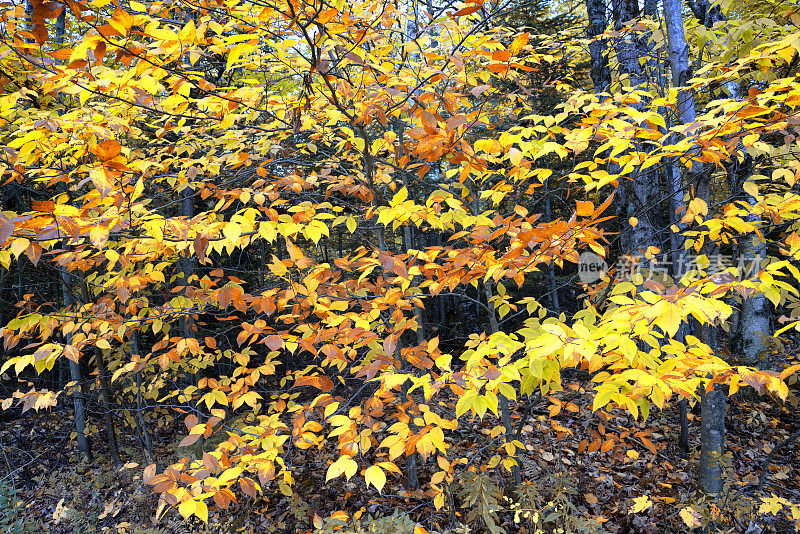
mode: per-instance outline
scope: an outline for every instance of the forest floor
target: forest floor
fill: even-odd
[[[677,445],[678,409],[652,410],[646,423],[636,422],[626,413],[599,414],[591,412],[591,382],[567,384],[563,392],[542,398],[527,407],[529,418],[519,426],[526,453],[521,456],[523,479],[530,488],[548,488],[547,500],[571,503],[560,511],[551,505],[548,513],[577,515],[591,521],[602,532],[688,532],[687,523],[713,521],[719,532],[795,532],[800,522],[785,501],[800,505],[800,442],[788,443],[772,457],[763,491],[757,492],[760,473],[771,451],[800,427],[797,407],[741,393],[729,399],[726,421],[726,491],[721,501],[711,503],[697,497],[696,468],[699,455],[699,418],[690,413],[690,453],[685,459]],[[452,525],[469,522],[469,509],[456,494],[448,510],[435,511],[425,490],[405,491],[403,478],[391,475],[381,496],[356,476],[348,482],[340,478],[325,484],[326,467],[334,458],[334,451],[296,451],[291,461],[295,468],[295,494],[291,499],[275,491],[256,501],[244,496],[228,510],[211,509],[209,525],[185,521],[168,506],[156,522],[157,496],[141,481],[145,464],[138,443],[121,435],[124,468],[112,469],[101,433],[93,438],[96,460],[90,465],[81,462],[70,436],[73,428],[69,410],[31,413],[1,424],[0,445],[3,455],[0,485],[7,503],[0,506],[0,532],[94,533],[98,532],[148,534],[195,532],[312,532],[326,518],[362,518],[390,515],[400,510],[427,531],[467,532]],[[475,465],[486,464],[494,452],[480,443],[496,422],[487,417],[456,435],[450,445]],[[161,468],[177,460],[175,445],[186,429],[178,421],[154,432],[156,460]],[[514,511],[501,500],[497,523],[507,532],[534,532],[523,518],[516,524]],[[419,469],[422,482],[438,468],[431,458]],[[29,530],[5,530],[15,522]],[[501,483],[498,469],[486,471]],[[480,521],[471,524],[473,532],[482,530]]]

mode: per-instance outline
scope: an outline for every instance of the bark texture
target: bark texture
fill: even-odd
[[[590,73],[593,83],[595,93],[599,94],[608,91],[612,82],[607,43],[605,39],[596,39],[605,32],[608,24],[606,15],[607,7],[605,0],[586,0],[586,5],[589,22],[588,29],[588,34],[590,38],[595,38],[589,45],[591,61]]]
[[[701,454],[699,470],[699,483],[704,492],[710,495],[719,495],[723,489],[722,455],[724,451],[725,409],[726,396],[720,385],[715,385],[712,390],[701,394]],[[681,9],[680,0],[663,0],[664,15],[668,44],[670,66],[673,84],[677,87],[685,87],[691,75],[688,58],[688,44],[686,40]],[[690,180],[695,196],[705,201],[706,205],[711,205],[710,184],[702,165],[698,162],[694,162],[690,170]],[[694,96],[691,89],[680,89],[678,95],[678,107],[677,112],[680,122],[686,125],[693,123],[696,119]],[[695,326],[698,337],[714,351],[716,347],[716,326],[704,324]],[[688,448],[688,436],[684,436],[684,425],[682,420],[681,446]],[[708,245],[703,252],[708,255],[712,250]],[[673,190],[673,202],[677,197],[676,190]],[[681,415],[685,416],[685,406]]]
[[[82,371],[79,363],[70,359],[69,364],[70,380],[76,383],[73,390],[73,402],[76,432],[76,438],[78,449],[88,463],[93,461],[93,456],[90,444],[86,430],[86,403],[83,391],[83,380]],[[70,275],[63,270],[61,273],[61,283],[64,307],[67,308],[75,304],[75,300],[71,292],[70,285]],[[72,334],[67,334],[64,340],[66,344],[71,344],[72,338]]]
[[[766,366],[765,355],[766,343],[772,334],[771,313],[770,301],[762,294],[757,295],[743,300],[736,323],[738,331],[734,333],[735,347],[742,355],[748,365],[762,367]],[[730,189],[734,196],[744,198],[752,205],[757,201],[745,192],[743,187],[746,182],[752,179],[753,171],[753,160],[739,145],[739,152],[743,154],[741,160],[731,162],[726,167]],[[688,0],[688,4],[696,19],[709,29],[719,22],[725,22],[726,18],[719,5],[711,5],[709,0]],[[756,233],[746,238],[739,248],[740,267],[748,267],[750,263],[767,257],[766,244]],[[724,83],[732,99],[741,99],[746,98],[739,84],[734,81]],[[748,220],[754,223],[758,222],[758,217],[751,215]],[[676,0],[665,0],[665,11],[667,2],[676,2]]]
[[[715,385],[714,390],[701,394],[701,455],[699,469],[699,479],[700,485],[704,492],[710,495],[721,495],[724,485],[722,462],[722,456],[724,452],[725,430],[724,418],[726,397],[722,386]]]

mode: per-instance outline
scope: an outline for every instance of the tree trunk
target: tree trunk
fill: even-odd
[[[683,398],[679,402],[680,430],[678,445],[682,458],[688,458],[689,454],[689,439],[688,416],[688,403],[687,399]]]
[[[699,470],[699,483],[704,492],[710,495],[719,495],[723,489],[722,455],[724,450],[725,406],[725,394],[721,386],[715,385],[711,391],[701,393],[701,454]],[[685,35],[680,0],[663,0],[667,36],[669,47],[669,59],[674,86],[684,87],[691,76],[688,60],[688,46]],[[695,104],[691,90],[683,89],[678,92],[678,114],[682,124],[690,124],[696,120]],[[700,163],[693,161],[691,172],[696,197],[700,198],[710,205],[710,185]],[[697,329],[698,337],[711,348],[713,353],[716,349],[716,328],[712,325],[699,325]],[[705,252],[710,251],[707,245]]]
[[[103,408],[104,425],[108,443],[112,463],[115,467],[121,465],[121,461],[118,450],[116,434],[114,426],[112,407],[113,404],[111,396],[110,383],[108,377],[108,371],[103,352],[99,347],[95,346],[94,349],[96,362],[98,370],[98,378],[100,385]],[[85,277],[81,284],[81,291],[84,303],[89,305],[93,300],[91,297]]]
[[[74,387],[73,402],[76,432],[76,437],[78,449],[87,462],[93,462],[93,457],[91,446],[86,431],[86,404],[83,392],[83,380],[82,371],[79,363],[70,359],[69,364],[70,379],[75,383]],[[67,308],[75,304],[75,300],[70,290],[69,275],[65,270],[61,270],[61,285],[64,307]],[[64,341],[67,345],[71,344],[72,338],[72,333],[66,335]]]
[[[182,293],[187,299],[191,299],[189,288],[190,279],[194,273],[195,267],[195,259],[188,248],[185,257],[180,257],[178,261],[178,267],[180,271],[180,282],[184,287]],[[187,221],[193,218],[194,212],[194,200],[193,191],[188,183],[180,192],[181,202],[181,214]],[[180,322],[181,336],[186,339],[195,338],[194,329],[194,325],[191,314],[187,312],[181,315]],[[190,370],[188,363],[183,378],[183,386],[196,385],[198,377],[196,370]]]
[[[722,462],[722,456],[724,452],[725,430],[724,418],[726,397],[722,386],[717,384],[712,391],[701,393],[701,455],[699,469],[699,480],[700,486],[706,494],[718,496],[722,493],[724,485]]]
[[[408,458],[408,463],[406,473],[406,478],[409,489],[414,490],[419,488],[419,480],[417,460],[418,454],[414,451]],[[415,406],[414,402],[409,396],[410,382],[406,381],[401,388],[403,400],[411,406]],[[414,420],[416,416],[416,409],[414,409],[409,415],[409,428],[413,433],[418,430]],[[395,346],[394,357],[403,363],[401,352],[401,342],[399,338]],[[403,368],[407,366],[403,365]]]
[[[770,302],[763,294],[759,293],[743,301],[737,323],[738,331],[732,332],[737,340],[736,347],[742,354],[749,365],[764,367],[766,342],[772,335]],[[744,152],[744,162],[735,161],[727,168],[730,188],[733,195],[746,197],[750,204],[754,205],[756,200],[745,192],[743,187],[746,182],[752,179],[752,162],[750,156]],[[711,29],[718,22],[725,22],[726,18],[719,5],[712,6],[708,0],[688,0],[688,5],[699,22]],[[756,235],[750,235],[740,249],[740,260],[746,265],[755,258],[766,259],[766,244]],[[738,82],[730,81],[724,84],[732,99],[745,99]],[[747,219],[753,223],[759,219],[751,214]],[[740,144],[739,150],[743,152]]]
[[[409,456],[408,464],[407,481],[410,489],[417,489],[419,485],[418,464],[418,454],[414,453]],[[426,340],[423,309],[418,306],[414,306],[414,317],[418,325],[415,332],[417,344],[422,345]],[[413,229],[406,224],[403,228],[403,247],[406,254],[413,248]],[[395,131],[400,147],[404,147],[404,125],[399,120],[395,125]],[[410,382],[406,381],[402,387],[402,393],[405,401],[414,406],[413,400],[409,396]],[[395,349],[395,358],[401,361],[405,369],[405,363],[402,359],[401,350],[402,339],[398,339]],[[403,184],[410,197],[411,191],[407,174],[401,170]],[[409,428],[416,433],[417,428],[413,421],[416,416],[416,408],[414,413],[410,414]],[[419,276],[413,276],[412,285],[418,288]]]
[[[191,277],[194,273],[194,258],[187,248],[187,257],[182,257],[179,261],[179,265],[181,276],[181,282],[184,286],[183,295],[189,298],[188,291],[187,292]],[[180,193],[182,201],[182,216],[189,220],[194,216],[194,206],[193,191],[188,184]],[[181,317],[181,325],[182,335],[186,338],[191,338],[195,337],[193,331],[193,323],[190,315],[186,314]]]
[[[758,294],[743,300],[741,308],[739,339],[740,350],[744,357],[745,362],[749,365],[764,368],[768,365],[766,358],[766,341],[772,337],[770,301],[762,294]],[[760,239],[757,235],[753,234],[746,240],[741,258],[745,266],[752,262],[759,263],[766,258],[766,243]],[[758,265],[756,272],[761,269]]]
[[[56,20],[55,35],[55,40],[59,45],[63,46],[64,40],[66,21],[65,22],[66,9],[66,5],[62,5],[62,9]]]
[[[643,268],[647,266],[641,259],[642,252],[653,246],[658,247],[657,232],[658,225],[656,219],[659,193],[657,179],[653,169],[642,171],[634,168],[628,180],[621,176],[616,199],[619,213],[625,218],[626,225],[620,236],[620,244],[622,252],[637,258],[638,265]],[[617,54],[621,75],[627,75],[631,89],[645,89],[646,75],[641,59],[648,57],[647,42],[648,36],[636,31],[630,31],[616,41]],[[624,25],[640,16],[638,0],[612,0],[616,30],[622,30]],[[610,165],[609,173],[620,172],[616,165]],[[644,101],[633,106],[640,111],[644,109]],[[650,3],[645,3],[645,7],[650,7]],[[645,60],[645,66],[650,64]]]
[[[136,424],[142,443],[146,459],[150,463],[154,462],[153,446],[144,411],[144,405],[141,392],[142,392],[141,370],[136,373]],[[132,330],[130,341],[131,343],[132,355],[141,358],[141,352],[139,340],[139,330]]]
[[[555,275],[555,268],[554,261],[551,260],[548,266],[548,280],[551,305],[551,311],[555,316],[559,316],[561,309],[558,292],[558,284]],[[545,206],[544,207],[546,220],[551,222],[552,218],[549,185],[549,178],[544,181]]]
[[[600,94],[609,90],[612,82],[611,73],[607,48],[607,43],[605,39],[598,39],[591,42],[589,46],[591,61],[590,72],[594,87],[595,93]],[[586,0],[586,5],[589,22],[588,29],[588,34],[590,38],[596,38],[605,32],[607,25],[606,13],[607,7],[605,0]]]
[[[510,408],[508,400],[502,393],[498,393],[498,402],[500,410],[501,420],[505,429],[505,436],[508,443],[512,442],[515,438],[515,431],[513,423],[511,419]],[[492,296],[492,288],[488,280],[483,285],[486,299],[490,325],[492,333],[496,333],[500,331],[499,325],[491,302]],[[521,484],[521,474],[518,455],[515,450],[515,454],[511,457],[515,463],[512,469],[513,485],[512,490],[516,490]]]
[[[122,464],[119,454],[113,416],[113,402],[111,396],[107,365],[105,361],[102,349],[95,347],[94,350],[98,368],[98,376],[100,384],[103,407],[104,426],[108,442],[109,450],[111,456],[112,464],[116,467]]]
[[[416,336],[419,346],[426,340],[423,309],[419,306],[414,306],[414,317],[417,323]],[[406,255],[414,248],[413,241],[413,230],[409,223],[403,226],[404,246]],[[404,146],[404,128],[402,123],[398,122],[395,129],[400,148]],[[402,178],[403,184],[410,197],[411,194],[410,186],[407,173],[402,171]],[[413,287],[419,287],[420,280],[419,276],[414,276],[412,281]]]

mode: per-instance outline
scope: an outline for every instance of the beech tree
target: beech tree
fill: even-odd
[[[523,428],[536,395],[555,399],[547,422],[558,437],[572,433],[554,416],[577,405],[556,400],[567,374],[584,373],[594,389],[575,388],[596,413],[626,413],[646,426],[653,406],[663,411],[682,399],[702,403],[700,487],[712,496],[723,493],[724,400],[744,386],[784,402],[798,365],[772,370],[758,358],[770,337],[768,302],[783,314],[775,337],[798,327],[799,198],[797,61],[800,39],[794,6],[771,2],[776,24],[742,47],[725,47],[753,21],[723,29],[718,8],[691,3],[702,23],[684,16],[680,2],[587,1],[581,32],[517,26],[508,2],[395,3],[383,0],[255,2],[213,0],[171,2],[29,1],[30,9],[7,5],[0,65],[4,188],[10,188],[0,218],[0,265],[6,271],[43,273],[58,289],[53,293],[20,291],[17,315],[2,326],[5,356],[1,371],[26,379],[68,368],[73,384],[19,391],[2,405],[44,409],[72,395],[79,448],[88,457],[82,370],[95,371],[110,460],[121,463],[116,444],[123,421],[153,460],[151,429],[178,415],[185,427],[176,463],[147,466],[142,477],[160,495],[160,506],[208,523],[210,506],[222,510],[246,496],[295,494],[301,465],[292,460],[312,451],[331,455],[324,482],[354,478],[379,494],[395,484],[414,489],[438,511],[453,506],[454,483],[476,470],[499,469],[511,493],[525,492]],[[576,273],[587,250],[611,265],[595,282],[575,285],[574,311],[566,314],[529,289],[545,277],[553,300],[559,296],[554,273]],[[440,338],[449,301],[474,309],[471,326],[457,342]],[[494,452],[477,466],[452,451],[461,432],[474,432]],[[744,359],[723,358],[721,347],[737,307]],[[694,260],[690,271],[659,269],[664,255]],[[494,532],[497,506],[483,499],[481,522]],[[738,243],[744,263],[720,265],[720,259]],[[599,437],[578,452],[615,447]]]

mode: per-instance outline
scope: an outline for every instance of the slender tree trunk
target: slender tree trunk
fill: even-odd
[[[30,0],[26,0],[25,5],[26,23],[27,31],[32,33],[34,29],[34,25],[33,21],[34,11],[32,3]],[[25,40],[29,43],[33,43],[34,39],[28,38]]]
[[[417,461],[418,455],[414,452],[409,458],[407,478],[408,484],[411,489],[417,489],[419,486],[419,481]],[[414,306],[414,317],[418,325],[416,331],[416,340],[418,345],[422,345],[426,340],[423,309],[418,306]],[[413,229],[408,225],[403,226],[403,244],[406,255],[413,247]],[[400,146],[404,147],[404,130],[402,122],[398,121],[395,125],[395,130]],[[410,386],[409,381],[403,384],[402,391],[405,401],[414,406],[413,402],[408,393]],[[403,184],[410,196],[411,191],[407,173],[401,172]],[[402,361],[405,368],[405,363],[402,359],[401,352],[401,340],[399,339],[395,348],[395,357]],[[412,431],[416,432],[417,428],[413,421],[415,413],[411,415],[411,421],[409,425]],[[419,281],[419,276],[414,276],[412,282],[413,287],[418,287]]]
[[[414,306],[414,316],[418,326],[416,330],[417,343],[420,345],[426,340],[424,318],[423,309],[419,306]],[[404,237],[404,247],[407,255],[410,250],[414,248],[413,241],[413,229],[408,224],[403,227]],[[399,122],[396,125],[396,134],[401,147],[404,147],[404,131],[403,124]],[[407,173],[402,172],[402,181],[410,197],[411,191]],[[419,276],[414,276],[412,281],[413,287],[419,287]]]
[[[688,46],[685,37],[680,9],[680,0],[663,0],[670,67],[673,85],[680,87],[685,86],[690,76],[688,57]],[[668,179],[670,183],[670,214],[672,227],[679,230],[671,232],[671,239],[673,275],[677,284],[682,274],[684,243],[682,232],[685,228],[677,215],[679,208],[684,204],[684,189],[683,178],[680,171],[681,166],[679,161],[671,161],[668,167]],[[678,105],[677,114],[680,122],[686,124],[694,121],[695,113],[693,94],[688,90],[680,90],[678,94]],[[688,457],[689,448],[688,425],[688,401],[682,398],[679,403],[680,424],[679,448],[684,457]],[[681,325],[680,341],[685,342],[685,325]]]
[[[768,365],[766,358],[766,341],[772,336],[771,315],[771,309],[769,301],[762,293],[743,299],[740,313],[739,330],[740,349],[748,365],[764,368]],[[755,234],[746,239],[741,256],[742,263],[746,265],[750,263],[759,263],[766,258],[766,243]],[[756,272],[761,269],[759,264]]]
[[[599,39],[591,42],[589,46],[591,61],[590,72],[594,87],[595,93],[599,94],[608,91],[612,81],[606,39]],[[586,0],[586,5],[589,22],[588,31],[589,38],[596,38],[604,33],[607,27],[607,17],[606,19],[607,6],[605,0]]]
[[[679,400],[680,431],[678,445],[682,458],[688,458],[689,454],[689,439],[688,416],[688,403],[687,399],[683,398]]]
[[[406,474],[406,478],[409,489],[416,490],[419,486],[419,480],[417,460],[418,456],[414,451],[408,458],[408,462]],[[415,404],[409,395],[410,386],[410,382],[406,381],[401,388],[404,401],[414,408],[411,413],[408,414],[409,418],[409,427],[412,432],[417,432],[417,427],[414,421],[416,414]],[[403,368],[407,367],[403,361],[401,352],[402,348],[401,341],[399,338],[395,346],[394,354],[395,358],[401,362]]]
[[[771,337],[772,329],[770,301],[762,294],[758,293],[743,301],[737,323],[738,328],[732,332],[737,341],[736,347],[742,354],[749,365],[764,367],[766,342]],[[746,197],[750,204],[754,205],[756,200],[744,191],[743,187],[746,182],[752,179],[752,161],[749,155],[745,153],[740,144],[739,151],[744,154],[742,162],[735,161],[727,168],[730,187],[732,194]],[[687,0],[690,9],[699,22],[708,28],[712,28],[717,22],[725,22],[726,18],[719,4],[712,5],[708,0]],[[754,234],[747,237],[743,246],[740,246],[740,259],[745,265],[756,259],[766,259],[766,243]],[[738,83],[730,81],[724,84],[732,99],[741,99],[745,98]],[[759,217],[751,215],[747,218],[751,222],[757,222]]]
[[[152,463],[154,460],[153,447],[144,410],[144,403],[142,397],[142,388],[141,371],[137,371],[135,379],[136,381],[136,417],[135,419],[144,450],[144,454],[148,462]],[[131,334],[131,341],[132,355],[136,356],[141,359],[141,352],[139,338],[139,330],[134,330]]]
[[[725,393],[721,386],[715,385],[710,392],[701,391],[701,454],[699,470],[699,482],[702,489],[709,495],[719,495],[723,489],[722,455],[724,451],[725,423]],[[667,36],[669,45],[669,57],[673,83],[678,87],[684,87],[691,76],[688,59],[688,46],[685,36],[680,0],[663,0]],[[694,99],[690,89],[682,89],[678,94],[678,114],[682,124],[691,124],[696,118]],[[699,162],[694,162],[691,171],[696,197],[700,198],[710,205],[710,186]],[[712,325],[698,325],[697,330],[698,337],[714,351],[716,350],[716,328]]]
[[[98,370],[98,378],[100,385],[103,408],[104,425],[111,457],[112,463],[115,467],[121,465],[121,461],[117,445],[117,441],[113,418],[113,402],[111,396],[111,392],[107,366],[104,358],[103,351],[95,345],[94,349],[96,362]],[[87,304],[93,302],[89,290],[85,277],[84,277],[81,284],[81,291],[84,303]]]
[[[551,260],[548,266],[548,280],[551,305],[551,312],[557,317],[561,312],[558,291],[558,284],[555,275],[555,269],[554,262]],[[544,211],[545,209],[545,217],[547,221],[551,221],[552,219],[550,195],[549,194],[549,179],[547,179],[544,184],[545,202]]]
[[[657,180],[654,169],[642,170],[634,168],[627,177],[621,177],[616,200],[619,212],[624,218],[626,225],[620,236],[621,251],[636,258],[638,265],[644,270],[649,262],[644,261],[642,253],[651,246],[659,247],[656,216],[658,211],[659,193]],[[642,59],[648,57],[648,35],[638,31],[629,31],[615,42],[621,77],[626,77],[631,89],[646,89],[645,84],[647,80],[645,69],[652,70],[651,61]],[[612,0],[616,30],[622,30],[625,24],[638,18],[641,14],[638,0]],[[609,164],[609,173],[619,172],[617,165]],[[644,109],[645,102],[633,105],[640,110]],[[645,8],[650,10],[652,2],[645,2]]]
[[[182,293],[187,299],[191,299],[191,293],[189,287],[195,268],[195,263],[194,256],[190,253],[190,249],[187,249],[185,257],[181,257],[178,261],[178,267],[180,271],[181,283],[184,287]],[[194,215],[194,197],[192,189],[188,183],[180,192],[181,201],[181,214],[188,222]],[[193,320],[190,313],[184,313],[180,319],[180,323],[181,335],[186,339],[195,337]],[[196,385],[198,378],[196,370],[191,370],[187,363],[183,379],[184,385]]]
[[[55,34],[55,40],[59,45],[63,46],[65,33],[66,21],[65,17],[66,13],[66,5],[63,5],[60,13],[57,17],[56,21]]]
[[[187,257],[182,257],[179,261],[179,265],[181,272],[182,283],[184,286],[183,295],[189,298],[188,289],[191,277],[194,273],[194,257],[190,255],[187,248]],[[194,216],[194,201],[192,188],[187,185],[180,193],[182,201],[182,216],[189,220]],[[195,337],[193,331],[193,323],[190,315],[186,314],[181,317],[181,325],[182,335],[186,338],[190,338]]]
[[[379,193],[374,181],[374,162],[370,149],[371,140],[366,130],[362,127],[358,127],[358,131],[360,136],[364,142],[363,160],[364,170],[368,185],[373,194],[373,208],[376,210],[381,205]],[[374,213],[375,222],[375,226],[378,249],[382,251],[388,250],[387,249],[382,226],[378,221],[378,214]]]
[[[722,456],[724,452],[725,430],[724,422],[726,397],[722,386],[716,384],[712,391],[707,392],[703,391],[701,395],[701,455],[699,469],[699,480],[700,486],[706,494],[718,496],[722,493],[724,485],[722,462]]]
[[[498,393],[498,402],[500,410],[501,420],[505,429],[505,436],[508,443],[512,442],[515,438],[515,429],[511,417],[509,402],[507,398],[502,393]],[[491,284],[487,279],[483,286],[487,304],[490,325],[492,333],[496,333],[500,331],[499,323],[497,320],[491,300],[493,296]],[[512,490],[516,490],[521,484],[521,474],[518,455],[516,451],[512,457],[515,463],[512,468],[513,486]]]
[[[113,402],[111,396],[107,365],[105,361],[102,349],[95,347],[94,351],[98,367],[98,376],[100,384],[103,403],[103,409],[104,425],[111,457],[112,463],[115,467],[121,465],[121,460],[119,454],[113,416]]]
[[[88,463],[93,461],[93,456],[89,440],[86,431],[86,404],[83,392],[83,380],[82,371],[79,363],[70,359],[69,364],[70,380],[76,383],[74,384],[73,402],[76,432],[76,437],[78,448]],[[64,306],[67,308],[75,304],[75,300],[70,289],[69,276],[68,272],[61,270],[61,286]],[[71,344],[72,338],[72,333],[65,335],[65,344]]]

